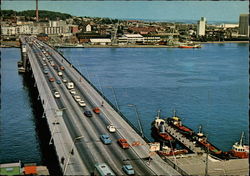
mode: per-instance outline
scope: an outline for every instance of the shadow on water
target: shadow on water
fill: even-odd
[[[36,133],[38,137],[39,145],[40,145],[42,162],[41,164],[47,166],[47,167],[49,171],[50,175],[55,175],[59,176],[62,175],[54,145],[49,145],[49,141],[51,136],[49,130],[49,129],[46,118],[42,118],[43,114],[43,108],[40,100],[38,100],[38,91],[34,86],[34,79],[32,78],[31,77],[29,73],[23,75],[23,85],[28,88],[28,92],[29,100],[30,101],[33,115],[35,117],[34,120],[36,127]]]

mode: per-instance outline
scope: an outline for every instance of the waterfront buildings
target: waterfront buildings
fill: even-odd
[[[248,37],[249,37],[249,14],[241,14],[239,18],[239,33],[240,35],[244,35]]]
[[[197,36],[205,36],[206,24],[206,18],[202,17],[201,16],[201,20],[198,21],[197,28]]]

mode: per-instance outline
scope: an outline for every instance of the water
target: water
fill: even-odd
[[[150,133],[150,125],[156,115],[158,109],[162,109],[162,116],[169,117],[173,115],[173,109],[177,109],[177,113],[183,120],[184,124],[197,131],[199,125],[202,125],[204,133],[208,135],[210,141],[223,150],[229,150],[234,142],[238,141],[243,130],[248,134],[248,44],[206,44],[200,49],[158,48],[70,48],[60,49],[65,56],[87,77],[93,82],[98,89],[103,91],[105,95],[115,104],[115,99],[111,87],[113,87],[118,100],[118,104],[122,112],[137,126],[136,115],[134,109],[126,105],[131,104],[135,104],[139,112],[146,136],[152,139]]]
[[[128,107],[127,104],[135,104],[137,108],[142,121],[143,128],[146,136],[152,139],[150,135],[150,125],[156,115],[158,109],[162,109],[162,116],[169,117],[173,115],[173,109],[177,109],[177,113],[183,120],[184,124],[196,130],[201,123],[204,131],[208,136],[210,141],[223,150],[229,150],[234,142],[238,141],[242,131],[248,132],[248,44],[206,44],[202,49],[154,48],[68,48],[60,49],[66,57],[98,88],[115,104],[115,100],[113,92],[110,87],[113,87],[118,100],[118,104],[121,110],[133,124],[137,125],[136,115],[133,107]],[[20,50],[15,48],[1,49],[1,90],[0,149],[0,162],[14,162],[18,161],[43,163],[43,158],[38,138],[34,112],[27,87],[22,75],[17,74],[17,66],[16,62],[20,59]]]
[[[29,95],[28,89],[24,81],[23,76],[18,74],[17,67],[17,61],[19,61],[21,56],[20,49],[16,48],[1,48],[1,101],[0,124],[0,163],[13,162],[17,162],[20,160],[25,163],[32,162],[41,163],[41,158],[40,147],[36,131],[35,120]]]

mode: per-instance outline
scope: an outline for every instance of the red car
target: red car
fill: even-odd
[[[126,139],[122,138],[121,139],[117,139],[119,140],[117,141],[120,146],[124,149],[128,149],[130,146],[127,141]]]
[[[98,107],[94,107],[96,108],[93,108],[93,112],[97,113],[95,114],[100,114],[100,109]]]
[[[50,78],[49,79],[50,82],[54,82],[56,80],[52,77]]]

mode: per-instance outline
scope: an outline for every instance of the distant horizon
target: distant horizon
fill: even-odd
[[[201,17],[205,17],[209,24],[220,23],[238,23],[240,14],[248,14],[248,1],[212,1],[214,2],[206,1],[137,1],[53,1],[47,0],[49,1],[39,1],[39,10],[45,10],[69,14],[73,16],[82,17],[86,16],[94,18],[97,17],[104,18],[121,19],[121,20],[125,19],[149,21],[162,22],[184,22],[188,21],[194,23],[196,23]],[[2,1],[2,10],[13,10],[18,11],[31,10],[35,10],[35,1]]]

